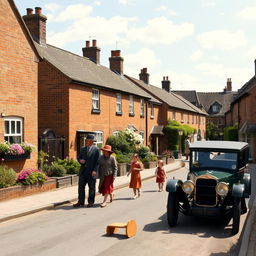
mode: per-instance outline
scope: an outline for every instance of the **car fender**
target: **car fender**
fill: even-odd
[[[232,196],[236,198],[242,198],[244,195],[245,185],[243,184],[233,184],[232,192]]]
[[[249,197],[251,194],[251,180],[250,175],[249,173],[245,173],[243,178],[242,182],[245,186],[244,195],[244,197],[249,198]]]
[[[172,193],[177,191],[177,187],[180,187],[181,186],[183,182],[181,180],[175,179],[169,179],[167,182],[166,187],[166,191]]]

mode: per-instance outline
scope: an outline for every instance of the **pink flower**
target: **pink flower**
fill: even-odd
[[[18,144],[12,144],[10,148],[11,154],[16,155],[20,155],[25,153],[24,149]]]

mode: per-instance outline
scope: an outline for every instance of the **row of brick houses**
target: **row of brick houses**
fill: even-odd
[[[231,126],[238,124],[238,130],[239,140],[244,141],[249,143],[250,149],[250,157],[249,155],[251,161],[256,162],[256,109],[255,105],[256,99],[256,59],[254,63],[255,72],[254,76],[248,81],[239,89],[237,94],[231,103],[230,109],[225,113],[226,119],[226,125]]]
[[[20,141],[27,141],[37,146],[39,137],[39,147],[58,156],[75,158],[78,152],[83,145],[85,136],[89,133],[94,133],[98,144],[104,144],[108,136],[115,134],[127,127],[142,135],[145,145],[151,145],[154,151],[159,155],[164,149],[164,138],[162,130],[168,119],[174,119],[182,123],[188,124],[195,128],[198,134],[203,138],[205,133],[205,113],[180,96],[169,91],[170,81],[166,77],[162,82],[162,89],[149,84],[149,75],[146,68],[142,68],[139,80],[123,74],[123,60],[120,50],[111,51],[111,55],[109,59],[109,68],[100,65],[100,50],[96,40],[88,41],[82,50],[83,56],[77,55],[46,43],[46,23],[47,17],[42,14],[41,8],[27,9],[27,14],[21,18],[12,0],[0,0],[1,5],[6,8],[1,8],[0,27],[1,36],[0,43],[0,59],[1,71],[0,92],[1,106],[0,141],[4,141],[6,133],[6,124],[11,120],[17,121],[21,120],[22,128],[20,132]],[[37,156],[34,152],[29,160],[24,163],[18,162],[11,164],[16,170],[29,167],[36,168]],[[8,135],[12,138],[15,136],[15,132]],[[6,59],[1,57],[6,55]]]
[[[232,90],[232,83],[231,78],[228,78],[226,85],[222,92],[198,92],[194,90],[192,91],[181,91],[173,90],[173,92],[183,97],[189,101],[194,105],[201,109],[207,113],[206,122],[210,123],[210,122],[215,124],[218,126],[219,134],[219,139],[223,139],[223,131],[226,125],[225,114],[230,108],[230,105],[238,92]]]

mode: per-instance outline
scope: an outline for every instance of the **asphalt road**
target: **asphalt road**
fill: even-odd
[[[153,179],[143,182],[142,194],[140,198],[133,200],[131,189],[126,188],[115,191],[115,200],[105,208],[100,208],[102,197],[96,197],[96,206],[93,208],[85,208],[75,209],[70,205],[65,205],[57,208],[6,222],[0,224],[0,255],[3,256],[11,255],[16,256],[35,256],[40,255],[49,256],[81,255],[85,256],[98,255],[110,256],[120,255],[124,256],[147,255],[180,255],[184,256],[191,255],[204,256],[237,255],[237,250],[239,247],[239,239],[240,233],[234,236],[231,235],[232,222],[224,220],[208,220],[180,215],[178,225],[174,228],[169,229],[166,219],[166,210],[167,194],[165,191],[161,192],[157,192],[157,185]],[[120,230],[117,234],[110,236],[105,236],[105,229],[107,225],[113,222],[123,222],[130,219],[136,220],[138,227],[138,231],[135,237],[128,239],[124,236],[124,230]],[[185,179],[187,172],[186,168],[169,174],[170,178],[174,177]],[[240,230],[242,230],[246,215],[241,216]]]

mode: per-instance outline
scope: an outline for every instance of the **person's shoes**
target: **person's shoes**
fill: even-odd
[[[102,203],[101,206],[101,208],[103,208],[107,206],[107,203]]]
[[[91,203],[90,202],[87,206],[87,208],[89,208],[93,207],[93,204]]]
[[[134,195],[133,199],[136,199],[137,197],[137,195]]]
[[[75,204],[73,204],[73,207],[76,208],[84,206],[85,205],[78,202]]]

